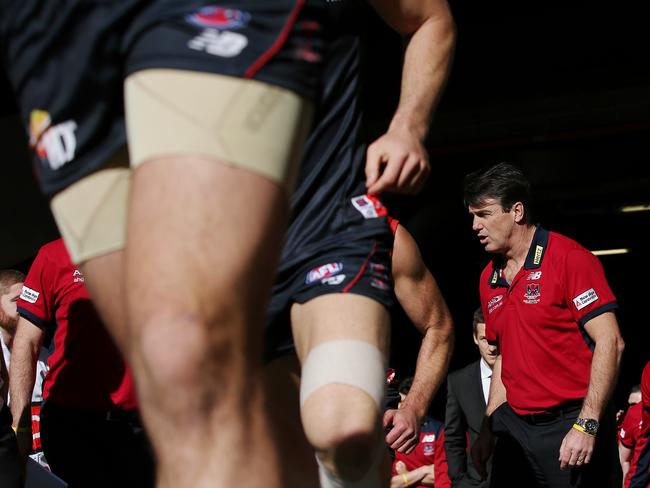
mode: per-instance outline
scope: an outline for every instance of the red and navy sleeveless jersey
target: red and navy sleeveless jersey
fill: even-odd
[[[404,463],[409,471],[425,465],[434,465],[434,470],[435,480],[434,484],[435,488],[451,488],[451,482],[449,477],[445,450],[444,449],[444,423],[425,416],[425,419],[421,426],[419,442],[415,449],[408,455],[396,451],[392,471],[393,476],[397,474],[395,467],[396,463],[400,461]]]
[[[523,414],[545,411],[569,401],[582,399],[586,394],[589,381],[594,344],[584,327],[589,320],[617,307],[616,300],[606,280],[602,266],[597,257],[574,241],[562,235],[538,227],[536,231],[524,264],[510,284],[504,279],[501,261],[497,259],[487,265],[480,278],[481,305],[486,321],[486,336],[489,341],[498,343],[503,357],[502,379],[507,391],[507,400],[515,412]]]
[[[317,104],[313,127],[304,149],[301,169],[291,201],[291,215],[278,275],[281,282],[296,264],[327,249],[332,249],[364,239],[381,239],[390,247],[393,239],[386,221],[387,210],[382,205],[374,206],[372,198],[366,195],[364,167],[367,143],[362,129],[363,117],[360,93],[364,68],[364,54],[366,22],[364,9],[358,1],[328,3],[339,4],[336,15],[339,21],[329,34],[332,38],[325,47],[322,80],[322,92]]]
[[[53,334],[52,353],[48,360],[49,371],[43,384],[43,399],[60,405],[92,410],[131,409],[136,407],[135,394],[131,377],[117,349],[105,329],[91,301],[81,272],[72,263],[62,240],[58,239],[43,246],[36,257],[26,277],[21,295],[18,301],[18,311],[21,316],[42,329]]]

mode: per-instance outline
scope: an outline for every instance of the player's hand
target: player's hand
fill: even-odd
[[[571,428],[564,438],[560,448],[559,455],[560,469],[568,469],[582,466],[590,462],[595,443],[595,437],[581,432],[575,429]]]
[[[424,184],[430,171],[430,165],[427,152],[419,138],[414,134],[406,130],[391,129],[368,147],[365,167],[366,179],[366,184],[369,194],[379,194],[386,191],[408,194],[414,194],[420,191]]]
[[[488,475],[487,470],[487,461],[491,457],[495,442],[493,434],[482,431],[481,432],[478,437],[472,446],[471,445],[470,453],[473,463],[482,480],[486,480]]]
[[[384,415],[383,423],[385,428],[390,426],[390,430],[386,436],[386,442],[389,447],[401,453],[408,454],[416,447],[418,440],[420,420],[414,411],[408,407],[387,410]]]

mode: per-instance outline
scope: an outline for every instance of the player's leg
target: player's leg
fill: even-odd
[[[318,455],[322,486],[354,486],[363,487],[380,486],[379,467],[387,452],[383,442],[380,414],[384,389],[389,336],[389,316],[385,307],[376,301],[360,295],[336,293],[324,295],[292,307],[291,320],[297,350],[303,366],[301,390],[301,413],[306,436]]]
[[[127,82],[127,114],[132,161],[135,165],[132,184],[125,266],[128,314],[131,340],[131,366],[136,379],[142,413],[158,458],[160,486],[232,486],[245,482],[253,486],[282,486],[281,456],[270,423],[262,376],[262,324],[282,242],[288,203],[285,181],[292,161],[297,160],[305,102],[292,92],[257,82],[243,81],[218,75],[155,70],[139,72]],[[234,127],[259,107],[254,101],[263,96],[273,101],[265,115],[267,124],[256,124],[252,133],[226,139],[215,127]],[[194,154],[198,143],[204,156],[177,156],[172,154]],[[155,133],[147,132],[155,124]]]

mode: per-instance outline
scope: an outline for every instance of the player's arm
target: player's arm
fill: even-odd
[[[619,371],[624,345],[614,312],[605,312],[591,319],[585,323],[585,330],[595,344],[591,366],[588,390],[578,417],[582,418],[600,420],[613,391]],[[576,466],[578,459],[583,459],[582,463],[586,465],[590,460],[594,449],[595,437],[571,428],[564,439],[560,449],[560,464],[562,469]]]
[[[392,476],[390,487],[393,488],[404,488],[421,485],[422,481],[428,474],[428,470],[422,468],[428,468],[428,466],[420,467],[409,472],[402,461],[398,461],[396,464],[396,474]]]
[[[629,470],[633,452],[633,449],[626,446],[619,442],[619,458],[622,470],[623,479],[625,479]]]
[[[502,362],[501,354],[496,360],[493,368],[488,400],[485,415],[482,423],[481,430],[477,439],[471,447],[471,456],[478,473],[483,479],[487,479],[487,462],[493,451],[495,442],[495,438],[491,428],[491,416],[498,408],[506,402],[506,390],[501,378]]]
[[[34,387],[37,361],[45,333],[42,329],[23,317],[19,317],[16,333],[13,342],[9,376],[10,374],[10,395],[11,401],[10,406],[13,419],[13,426],[17,433],[19,448],[22,456],[26,457],[31,449],[31,418],[30,407],[32,394]]]
[[[428,132],[432,113],[440,96],[449,72],[455,39],[455,28],[451,12],[446,0],[369,0],[370,3],[393,29],[408,37],[404,55],[400,99],[387,133],[368,147],[366,167],[367,184],[369,193],[380,193],[384,191],[396,191],[404,193],[418,192],[423,185],[430,170],[428,156],[423,144]]]
[[[451,316],[437,283],[423,261],[416,242],[407,230],[401,224],[396,230],[392,264],[392,270],[396,297],[409,318],[418,330],[424,335],[418,355],[413,383],[399,410],[388,410],[385,416],[385,424],[393,426],[386,438],[388,445],[401,452],[410,452],[416,445],[420,423],[446,374],[453,347],[454,332]]]

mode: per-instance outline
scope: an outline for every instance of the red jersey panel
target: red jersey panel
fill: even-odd
[[[397,474],[395,466],[398,461],[402,461],[410,471],[419,467],[433,464],[435,480],[434,484],[435,488],[451,488],[451,482],[448,473],[448,469],[444,445],[444,428],[443,423],[430,418],[426,418],[421,427],[419,443],[413,451],[407,455],[396,451],[392,471],[393,476]],[[421,484],[416,486],[424,488]]]
[[[650,434],[650,360],[645,366],[642,373],[641,386],[642,398],[644,427],[645,425],[644,434]]]
[[[507,391],[507,399],[514,411],[520,414],[542,412],[572,400],[583,399],[587,390],[594,344],[583,327],[592,318],[616,308],[616,300],[606,280],[602,266],[592,253],[567,237],[538,227],[524,265],[509,285],[505,279],[499,258],[494,259],[482,272],[480,282],[481,304],[486,322],[486,335],[489,341],[498,343],[502,354],[502,379]]]
[[[20,315],[45,331],[53,332],[53,351],[48,360],[49,370],[43,384],[43,398],[61,405],[92,410],[129,409],[136,407],[135,394],[131,377],[112,340],[104,328],[85,287],[83,275],[72,263],[62,240],[62,238],[42,246],[27,275],[21,296],[18,301],[18,310]]]

